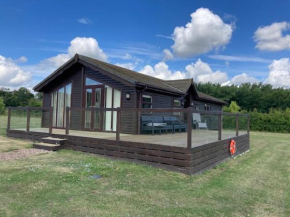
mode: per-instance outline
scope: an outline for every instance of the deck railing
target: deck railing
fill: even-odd
[[[209,129],[217,133],[217,140],[223,140],[223,132],[227,132],[230,128],[234,134],[232,137],[237,136],[242,132],[241,128],[243,127],[244,133],[249,133],[250,129],[250,120],[248,114],[234,113],[229,113],[214,111],[203,111],[190,108],[121,108],[75,108],[67,107],[65,113],[64,120],[64,124],[65,135],[70,135],[70,131],[77,130],[81,131],[88,130],[94,130],[98,127],[103,130],[107,126],[103,126],[104,119],[110,116],[112,117],[109,122],[113,123],[115,121],[114,129],[111,130],[111,133],[115,133],[115,140],[121,140],[121,133],[125,133],[128,129],[127,125],[136,129],[135,134],[141,134],[141,115],[156,116],[167,116],[170,114],[182,120],[186,126],[187,141],[186,145],[187,149],[192,147],[193,135],[192,131],[198,127],[192,123],[194,114],[200,114],[203,123],[206,123]],[[52,107],[43,108],[17,107],[18,108],[8,107],[8,115],[7,130],[22,130],[29,132],[34,130],[34,122],[36,122],[42,128],[48,129],[49,134],[53,134],[53,120],[54,116]],[[21,120],[25,120],[23,126],[19,127],[11,127],[13,117],[17,117],[17,113],[14,111],[20,111]],[[87,129],[84,129],[85,119],[91,119],[87,125]],[[96,115],[99,119],[98,126],[94,125]],[[38,115],[31,116],[32,112],[38,112]],[[31,121],[34,117],[36,121]],[[132,122],[136,124],[132,127]]]

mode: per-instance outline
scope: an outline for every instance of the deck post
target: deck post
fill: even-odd
[[[218,140],[221,140],[222,138],[222,114],[219,114],[218,117]]]
[[[121,124],[121,110],[118,106],[117,111],[117,120],[116,135],[116,140],[119,141],[120,139]]]
[[[49,120],[49,134],[52,134],[53,118],[53,107],[50,107],[49,114],[50,114],[49,117],[50,115]]]
[[[26,132],[29,132],[30,126],[30,113],[31,111],[29,107],[26,108],[27,114],[27,121],[26,128]]]
[[[8,115],[7,126],[7,130],[10,130],[11,118],[11,107],[8,107]]]
[[[192,116],[191,107],[188,107],[187,110],[187,148],[190,149],[191,149],[192,145]]]
[[[236,136],[239,136],[239,116],[237,113],[236,118]]]
[[[70,123],[69,118],[70,117],[69,113],[70,113],[69,107],[66,107],[66,126],[65,135],[69,135],[69,131],[70,125],[69,127]]]
[[[250,116],[248,114],[247,121],[247,133],[251,132],[250,131]]]

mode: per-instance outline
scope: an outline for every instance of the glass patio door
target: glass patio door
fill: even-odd
[[[90,87],[85,89],[85,108],[103,108],[103,87]],[[98,131],[102,131],[102,114],[103,112],[99,110],[94,110],[90,111],[85,111],[84,124],[84,128],[87,130]]]

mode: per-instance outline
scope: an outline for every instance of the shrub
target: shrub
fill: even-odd
[[[4,102],[3,98],[0,97],[0,115],[4,115],[5,113],[5,109],[6,111]]]

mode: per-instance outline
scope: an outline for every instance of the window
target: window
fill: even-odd
[[[204,110],[206,111],[210,111],[211,108],[210,105],[206,104],[204,106]]]
[[[87,77],[86,78],[86,86],[97,85],[103,85],[99,82],[94,80]]]
[[[181,101],[178,99],[174,99],[173,102],[173,107],[176,108],[181,108]],[[180,112],[173,112],[173,115],[180,115]]]
[[[51,106],[53,107],[53,127],[57,127],[62,128],[66,126],[65,120],[66,114],[66,107],[71,107],[71,97],[72,85],[71,83],[61,88],[52,94]]]
[[[174,99],[174,107],[181,107],[181,101],[177,99]]]
[[[142,108],[152,108],[152,96],[148,95],[142,95]]]

